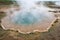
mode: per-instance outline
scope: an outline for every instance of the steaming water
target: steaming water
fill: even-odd
[[[40,32],[44,32],[48,30],[51,26],[52,22],[56,19],[54,15],[53,14],[53,13],[48,12],[50,9],[51,11],[51,9],[43,5],[44,3],[45,2],[40,2],[39,4],[39,0],[16,0],[19,5],[20,10],[18,10],[18,11],[13,8],[11,8],[12,14],[9,13],[11,13],[8,9],[7,14],[7,16],[6,17],[2,19],[2,23],[0,24],[2,24],[4,29],[11,29],[15,30],[13,29],[18,30],[21,32],[25,33],[32,32],[36,31],[36,30]]]
[[[45,7],[43,4],[43,3],[42,1],[39,5],[36,3],[40,1],[38,0],[19,0],[21,1],[17,0],[16,0],[20,7],[21,8],[20,11],[14,11],[12,18],[11,16],[11,21],[14,23],[21,25],[27,25],[34,24],[40,22],[40,23],[44,21],[51,20],[53,20],[54,16],[54,15],[49,13],[48,10],[50,8]],[[52,17],[53,17],[53,18],[52,19]]]

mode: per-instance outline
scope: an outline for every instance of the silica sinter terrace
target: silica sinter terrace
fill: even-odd
[[[13,11],[13,14],[6,17],[7,18],[2,19],[2,24],[5,28],[6,29],[16,29],[20,31],[25,33],[29,32],[33,32],[35,30],[39,30],[41,32],[48,30],[50,27],[52,22],[56,19],[54,15],[52,14],[54,13],[50,13],[47,11],[51,9],[43,5],[44,2],[40,2],[39,0],[16,0],[20,7],[20,10],[16,11],[14,9],[10,11]],[[6,20],[5,22],[3,21]],[[38,4],[38,2],[39,2],[39,3]],[[9,14],[9,13],[8,12],[8,14]],[[5,24],[4,25],[4,23],[5,23]]]

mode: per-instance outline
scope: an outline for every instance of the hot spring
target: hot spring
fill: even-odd
[[[55,19],[56,19],[53,13],[48,12],[49,9],[51,9],[43,5],[43,2],[37,3],[40,1],[38,0],[28,0],[30,1],[26,0],[19,0],[21,1],[17,0],[16,0],[19,5],[20,10],[16,11],[18,10],[15,10],[15,8],[11,8],[7,13],[8,15],[4,18],[2,20],[2,24],[5,30],[6,29],[10,29],[19,30],[21,32],[25,33],[32,32],[36,31],[43,32],[48,30]],[[12,14],[10,14],[11,12],[9,11],[12,11]]]

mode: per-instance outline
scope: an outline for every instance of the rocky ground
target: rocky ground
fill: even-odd
[[[48,32],[44,32],[40,33],[41,32],[36,32],[28,34],[24,34],[17,32],[19,31],[13,30],[6,30],[2,29],[1,25],[0,26],[0,40],[60,40],[60,19],[57,19],[54,23],[53,25],[52,23],[52,26],[49,30]],[[5,13],[4,12],[0,12],[0,21],[1,19],[1,18],[5,16]],[[1,20],[0,22],[1,23]]]
[[[20,33],[19,32],[15,30],[16,31],[12,30],[2,30],[4,29],[0,28],[0,40],[60,40],[60,19],[57,19],[54,23],[53,25],[52,23],[52,26],[49,30],[48,32],[41,32],[43,33],[37,32],[28,34],[24,34]],[[1,15],[1,14],[0,13],[0,15]],[[0,25],[0,27],[1,27],[1,26]]]

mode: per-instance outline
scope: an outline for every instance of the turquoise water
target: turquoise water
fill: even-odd
[[[14,24],[23,25],[31,25],[37,23],[42,23],[44,21],[52,20],[52,17],[55,17],[51,14],[43,12],[39,13],[38,11],[34,11],[34,10],[30,12],[19,12],[21,13],[17,12],[16,15],[13,15],[12,20],[12,22],[16,23]]]
[[[21,6],[20,12],[16,12],[13,10],[15,14],[15,15],[13,15],[13,17],[12,17],[12,22],[16,23],[16,24],[19,24],[19,25],[30,25],[30,24],[34,24],[39,22],[40,23],[44,22],[44,21],[52,20],[52,17],[54,17],[53,15],[48,12],[48,8],[44,6],[42,1],[40,5],[37,5],[35,2],[38,2],[36,0],[33,0],[34,1],[30,0],[27,2],[27,0],[21,0],[21,1],[16,0],[20,7]],[[21,2],[21,5],[20,5],[20,2]],[[48,12],[48,13],[47,12]]]
[[[13,21],[14,19],[14,23],[24,25],[28,25],[36,23],[36,22],[39,20],[30,13],[28,11],[27,13],[23,15],[24,14],[20,14],[15,17],[14,17]]]
[[[34,14],[31,12],[26,12],[26,14],[21,13],[23,14],[16,14],[16,16],[12,17],[12,19],[15,24],[22,25],[30,25],[34,24],[38,22],[43,22],[45,20],[46,21],[47,20],[51,20],[51,17],[50,19],[51,15],[49,16],[45,15],[48,13],[44,13],[45,14],[41,13],[37,15],[38,14],[36,12],[33,13],[36,13],[36,14]],[[50,14],[48,14],[48,15],[49,15]],[[35,16],[34,17],[34,15],[35,15]]]

